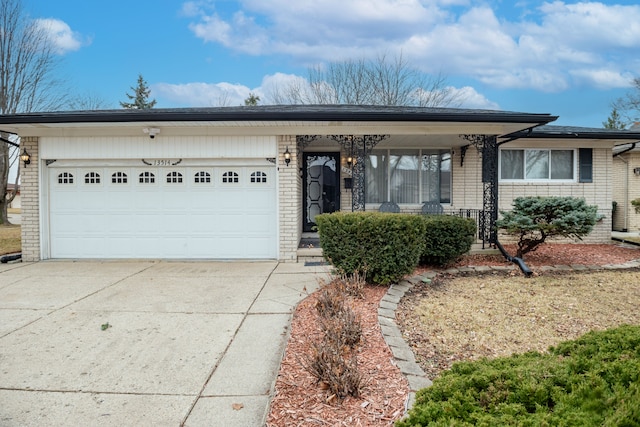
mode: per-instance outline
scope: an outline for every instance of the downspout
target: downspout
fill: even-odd
[[[526,264],[522,258],[516,257],[511,256],[504,248],[499,241],[496,232],[495,244],[503,256],[508,262],[512,262],[516,264],[520,269],[526,277],[531,277],[533,273]],[[522,138],[520,137],[513,137],[509,139],[501,142],[497,144],[498,147],[504,144]],[[532,132],[534,127],[532,127],[527,130],[527,135],[530,135]]]
[[[624,162],[626,166],[625,171],[625,188],[624,205],[623,232],[626,232],[628,229],[628,211],[629,189],[629,162],[623,157],[619,157],[620,160]],[[633,142],[631,146],[613,155],[614,158],[620,156],[620,155],[632,150],[636,147],[637,142]]]

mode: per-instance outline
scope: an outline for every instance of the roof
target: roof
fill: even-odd
[[[625,130],[598,128],[579,127],[571,126],[543,125],[529,130],[523,130],[504,136],[507,138],[546,138],[561,139],[565,138],[570,139],[595,139],[618,140],[625,144],[636,141],[640,142],[640,129]]]
[[[40,124],[49,123],[114,123],[184,121],[281,121],[354,121],[422,122],[476,122],[531,123],[542,124],[554,121],[558,118],[547,113],[542,114],[486,110],[397,106],[321,105],[267,105],[259,106],[162,109],[134,110],[130,109],[25,113],[0,116],[0,125]]]

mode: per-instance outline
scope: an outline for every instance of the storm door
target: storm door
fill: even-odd
[[[324,213],[331,213],[340,209],[340,180],[339,173],[340,153],[303,153],[303,232],[314,231],[315,222],[314,220],[317,215]]]

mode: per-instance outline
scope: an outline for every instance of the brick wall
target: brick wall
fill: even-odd
[[[23,137],[21,140],[21,147],[26,150],[31,156],[31,163],[27,166],[21,168],[21,215],[22,229],[21,233],[22,239],[22,261],[29,262],[39,261],[41,257],[40,250],[40,223],[39,202],[40,198],[39,191],[39,146],[37,137]]]
[[[297,248],[301,236],[302,220],[302,209],[301,205],[302,183],[299,171],[301,160],[301,155],[298,151],[296,144],[295,136],[280,136],[278,139],[278,156],[277,160],[279,181],[278,195],[279,203],[279,260],[285,262],[297,262]],[[284,153],[287,148],[291,154],[291,163],[287,166],[284,161]]]

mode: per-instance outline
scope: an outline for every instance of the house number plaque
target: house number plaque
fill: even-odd
[[[182,159],[177,160],[165,159],[154,159],[148,160],[142,159],[142,161],[145,165],[152,166],[173,166],[177,165],[182,162]]]

